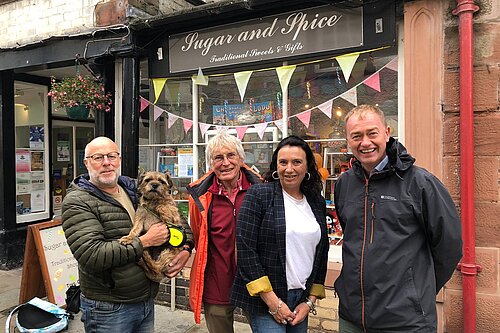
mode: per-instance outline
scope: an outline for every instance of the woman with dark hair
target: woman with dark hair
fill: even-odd
[[[254,333],[286,332],[307,333],[308,313],[316,314],[315,300],[325,297],[324,283],[327,269],[328,238],[327,234],[325,201],[321,194],[321,177],[317,170],[313,153],[305,141],[294,135],[282,140],[274,152],[269,171],[266,176],[267,183],[254,185],[248,191],[240,209],[236,230],[236,235],[238,270],[231,296],[233,304],[242,308],[246,314]]]

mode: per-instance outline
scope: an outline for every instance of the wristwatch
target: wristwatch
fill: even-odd
[[[192,248],[188,245],[184,245],[181,251],[187,251],[191,256],[192,252]]]

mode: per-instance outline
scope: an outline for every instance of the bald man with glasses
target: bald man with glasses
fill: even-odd
[[[129,233],[137,206],[136,187],[135,181],[119,174],[121,160],[119,150],[115,142],[105,137],[97,137],[85,147],[85,157],[84,162],[89,174],[77,177],[71,184],[63,201],[62,224],[68,244],[75,258],[78,262],[81,297],[82,322],[87,333],[113,332],[150,333],[154,332],[154,298],[158,293],[159,284],[148,279],[137,262],[141,259],[144,248],[161,245],[168,240],[169,234],[163,224],[155,224],[143,235],[138,237],[129,245],[121,245],[118,240]]]

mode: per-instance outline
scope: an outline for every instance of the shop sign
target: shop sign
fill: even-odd
[[[199,67],[204,68],[216,67],[281,58],[363,46],[363,7],[346,9],[329,6],[322,6],[310,9],[300,10],[283,14],[245,21],[207,29],[192,31],[170,36],[169,41],[169,57],[170,73],[195,70]]]

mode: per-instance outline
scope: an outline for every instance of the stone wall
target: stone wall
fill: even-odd
[[[476,311],[477,333],[500,332],[500,324],[497,313],[500,306],[500,147],[500,42],[500,2],[495,0],[474,1],[480,7],[480,11],[474,14],[474,172],[476,262],[483,268],[476,278]],[[449,14],[456,6],[456,1],[450,1],[444,34],[445,45],[444,50],[444,64],[445,72],[443,86],[444,135],[443,140],[445,183],[457,203],[460,203],[460,159],[459,68],[459,47],[458,18]],[[462,277],[460,272],[455,272],[446,289],[444,306],[445,314],[446,332],[453,333],[463,332]]]

